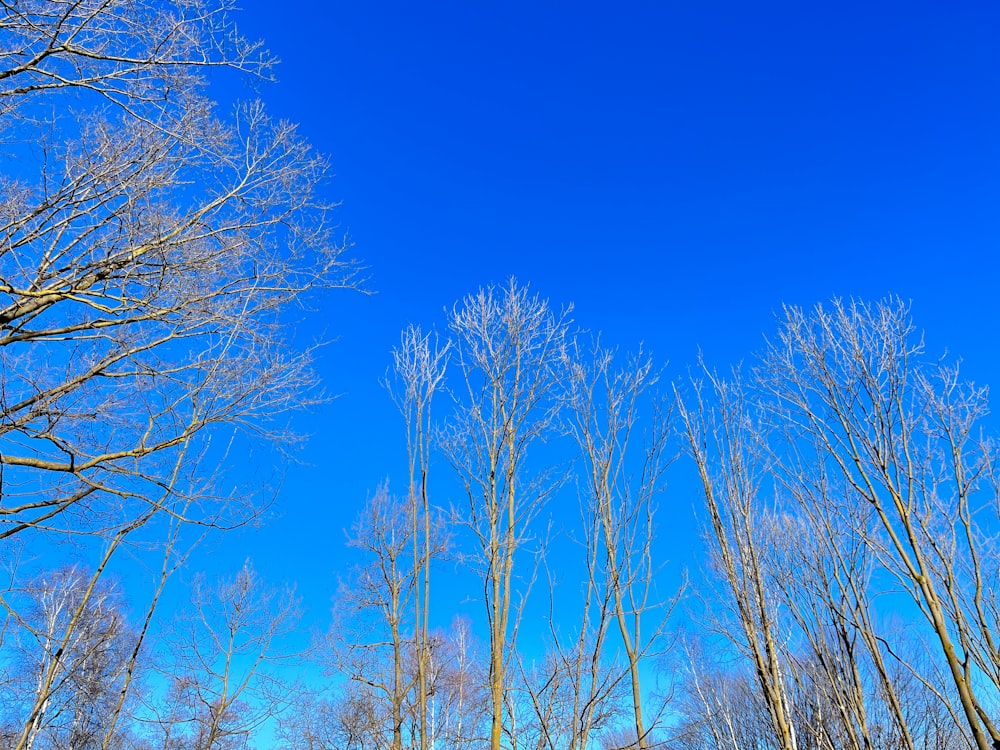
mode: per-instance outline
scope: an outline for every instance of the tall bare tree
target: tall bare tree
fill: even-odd
[[[414,635],[413,646],[417,665],[416,704],[419,748],[426,750],[431,733],[428,724],[428,673],[431,644],[429,630],[432,549],[435,544],[432,532],[432,513],[428,490],[428,481],[430,464],[431,408],[435,393],[442,387],[447,363],[449,344],[442,344],[412,325],[403,331],[400,346],[393,351],[394,380],[388,383],[390,392],[406,422],[410,513],[412,524]]]
[[[549,475],[528,474],[527,456],[554,424],[558,407],[555,389],[562,375],[567,331],[566,314],[555,314],[546,302],[511,280],[504,288],[489,287],[465,298],[448,316],[461,392],[456,394],[455,417],[443,440],[443,451],[463,483],[468,501],[466,522],[475,539],[489,627],[491,714],[490,748],[499,750],[502,740],[508,660],[515,646],[512,635],[517,593],[515,557],[530,535],[530,522],[557,485]]]
[[[704,482],[714,547],[779,737],[794,738],[795,728],[816,725],[809,712],[825,706],[826,737],[800,732],[801,742],[861,747],[932,745],[967,734],[970,746],[985,750],[1000,742],[994,713],[1000,693],[997,665],[997,597],[989,581],[1000,557],[995,538],[998,490],[995,443],[982,433],[981,420],[986,412],[985,390],[962,381],[956,365],[926,359],[904,303],[891,299],[875,304],[833,302],[810,311],[786,307],[777,336],[769,343],[747,382],[710,377],[714,417],[700,399],[683,409],[690,445]],[[876,604],[907,598],[918,621],[888,627]],[[958,733],[948,734],[918,717],[949,715]]]
[[[261,44],[244,39],[233,23],[231,0],[20,0],[0,5],[0,402],[0,538],[7,554],[14,539],[69,536],[99,557],[98,574],[107,568],[109,554],[130,544],[125,536],[174,540],[179,522],[226,527],[253,517],[261,492],[242,492],[224,478],[228,446],[259,439],[271,450],[271,438],[288,435],[280,416],[314,398],[311,355],[287,336],[289,311],[308,300],[312,290],[358,285],[355,270],[330,227],[331,203],[321,193],[327,164],[287,123],[270,118],[259,101],[217,105],[207,96],[209,72],[225,71],[264,83],[274,63]],[[105,745],[129,693],[125,679]],[[141,633],[129,659],[131,675],[141,652]],[[80,633],[72,618],[63,633],[70,641]]]
[[[868,507],[875,522],[850,528],[910,596],[932,633],[976,748],[990,750],[1000,737],[992,709],[1000,693],[996,592],[984,582],[995,573],[998,557],[994,534],[998,493],[993,468],[996,464],[996,447],[980,433],[980,422],[986,411],[986,391],[961,380],[957,365],[922,360],[923,344],[911,323],[907,306],[895,299],[873,304],[833,302],[829,309],[818,305],[812,312],[787,307],[779,334],[766,350],[758,377],[763,402],[786,424],[794,424],[816,448],[819,461],[835,470],[850,490],[845,502]],[[843,515],[845,523],[857,516]]]
[[[590,576],[598,600],[616,622],[631,692],[631,712],[639,750],[649,748],[649,733],[661,716],[664,706],[644,717],[643,705],[650,693],[642,687],[642,663],[663,654],[666,623],[681,593],[661,593],[656,586],[661,567],[655,552],[655,495],[662,490],[662,478],[669,461],[666,450],[670,426],[664,404],[655,400],[647,404],[642,401],[659,379],[649,358],[639,354],[620,367],[613,352],[596,344],[589,351],[573,346],[567,377],[568,426],[582,454],[585,499],[585,525],[591,557]],[[644,440],[638,433],[642,406],[649,408]]]
[[[742,384],[736,379],[728,383],[710,375],[714,407],[706,404],[700,383],[696,383],[692,404],[678,399],[679,412],[690,450],[701,478],[708,514],[706,538],[713,570],[720,578],[725,591],[723,602],[735,620],[735,629],[725,629],[750,660],[760,688],[762,701],[770,717],[777,748],[781,750],[797,750],[798,746],[792,714],[790,684],[783,652],[782,633],[764,550],[766,544],[759,527],[765,500],[761,496],[761,485],[765,481],[770,460],[761,437],[760,415],[749,404]]]

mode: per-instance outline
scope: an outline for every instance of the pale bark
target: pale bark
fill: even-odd
[[[978,585],[964,576],[963,561],[977,559],[976,549],[986,530],[974,521],[979,503],[995,504],[995,489],[977,482],[992,458],[973,437],[972,428],[985,411],[984,392],[960,383],[956,368],[921,363],[922,342],[915,338],[905,305],[892,301],[871,306],[835,302],[829,312],[818,306],[811,316],[796,308],[788,308],[779,339],[767,349],[760,386],[779,415],[805,430],[839,471],[859,502],[866,502],[877,519],[877,533],[855,528],[883,565],[901,582],[922,612],[941,652],[974,742],[978,750],[990,750],[1000,736],[976,685],[972,665],[978,658],[987,663],[993,658],[974,646],[969,632],[995,633],[996,623],[990,624],[949,590]]]
[[[464,520],[476,542],[490,637],[490,666],[491,726],[489,743],[491,750],[500,750],[504,729],[508,661],[515,648],[512,625],[515,592],[514,567],[518,549],[524,544],[531,521],[556,485],[548,476],[527,477],[526,459],[533,446],[552,427],[557,405],[553,395],[564,357],[566,317],[554,315],[545,301],[531,295],[512,280],[506,288],[488,288],[468,297],[451,312],[449,324],[454,342],[454,359],[464,391],[456,404],[456,415],[444,438],[443,451],[462,481],[468,498],[468,513]]]
[[[663,654],[666,623],[684,588],[667,599],[656,596],[656,577],[663,567],[654,562],[656,494],[662,490],[662,476],[669,462],[665,452],[669,429],[669,415],[655,397],[647,404],[642,401],[659,379],[649,359],[641,354],[630,358],[624,366],[617,365],[614,353],[596,344],[589,352],[574,346],[571,356],[567,389],[568,427],[582,454],[586,516],[594,521],[587,524],[588,543],[600,557],[591,573],[599,579],[593,583],[607,597],[602,603],[607,614],[615,620],[626,664],[623,676],[627,681],[631,695],[631,713],[639,750],[649,748],[649,734],[666,706],[660,706],[651,719],[643,714],[645,696],[641,676],[641,664]],[[637,447],[642,405],[649,408],[643,444]],[[633,475],[633,464],[642,468]]]
[[[417,697],[416,704],[419,749],[426,750],[432,733],[428,723],[428,662],[430,655],[429,620],[432,549],[436,542],[432,537],[432,513],[428,492],[428,481],[430,461],[431,409],[434,395],[441,388],[447,363],[449,344],[440,346],[417,327],[409,327],[403,332],[400,345],[393,353],[395,382],[387,385],[406,423],[413,566],[414,649],[417,669],[416,682]]]
[[[794,707],[784,719],[790,677],[799,691],[812,691],[821,674],[824,685],[813,707],[826,705],[823,723],[839,723],[846,734],[834,744],[873,748],[879,743],[866,712],[878,708],[893,729],[895,744],[910,748],[931,742],[918,714],[949,714],[978,750],[988,750],[1000,739],[992,710],[1000,696],[995,592],[984,583],[1000,557],[994,540],[998,491],[995,444],[979,432],[986,411],[985,390],[960,381],[957,366],[923,360],[923,344],[914,333],[905,304],[892,300],[872,305],[838,302],[809,312],[786,307],[777,337],[770,342],[746,384],[736,375],[729,383],[708,374],[716,409],[710,417],[696,383],[694,405],[683,408],[689,442],[703,481],[717,559],[780,739],[803,720],[808,705]],[[907,595],[920,615],[902,633],[880,627],[876,601]],[[774,633],[781,622],[796,646],[783,655]],[[934,644],[930,659],[913,659],[914,643]],[[914,711],[912,701],[937,701],[936,711]],[[816,740],[830,744],[828,733]]]
[[[744,649],[752,664],[772,723],[775,741],[781,750],[797,750],[797,742],[791,714],[787,678],[782,666],[782,654],[773,596],[769,586],[757,523],[760,511],[759,491],[765,468],[757,434],[744,428],[753,415],[748,413],[741,385],[711,380],[719,412],[710,412],[696,383],[694,404],[690,406],[679,400],[679,409],[688,444],[700,476],[709,518],[709,530],[706,535],[714,568],[725,587],[725,600],[735,615],[741,637],[735,642]]]

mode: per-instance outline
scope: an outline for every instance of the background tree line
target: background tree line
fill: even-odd
[[[344,660],[337,668],[390,719],[357,746],[417,747],[909,748],[994,747],[997,738],[997,565],[998,495],[995,443],[985,430],[986,390],[961,380],[957,363],[927,357],[905,304],[897,300],[785,309],[775,336],[748,369],[721,376],[704,366],[657,397],[658,374],[645,356],[623,357],[572,331],[566,317],[513,282],[468,296],[449,313],[447,340],[408,330],[395,357],[397,372],[413,399],[403,415],[429,408],[432,393],[457,377],[434,443],[467,492],[467,507],[435,512],[427,500],[427,464],[423,462],[409,493],[388,511],[384,492],[362,513],[368,556],[371,567],[358,569],[364,581],[399,598],[345,599],[344,617],[363,611],[375,616],[372,648],[394,648],[392,687],[374,681],[357,663],[385,676],[388,662]],[[463,564],[474,564],[482,587],[486,626],[477,704],[453,704],[467,738],[437,734],[421,683],[434,648],[402,623],[422,621],[430,599],[428,562],[457,540]],[[692,586],[677,588],[655,543],[657,524],[664,522],[663,472],[676,453],[701,478],[706,565]],[[577,541],[576,556],[546,557],[547,529],[540,521],[542,506],[564,490],[579,503],[579,521],[560,530]],[[528,597],[549,599],[548,630],[540,639],[519,628]],[[575,460],[570,471],[535,459],[559,439],[573,443]],[[576,614],[559,597],[551,566],[559,566],[579,592]],[[393,577],[375,576],[391,556]],[[346,636],[347,655],[364,640]]]
[[[957,363],[928,356],[904,304],[895,300],[784,309],[775,334],[751,366],[722,375],[704,366],[669,384],[648,355],[610,350],[517,282],[481,289],[453,305],[440,336],[412,327],[403,332],[386,385],[399,410],[408,459],[404,492],[376,489],[347,538],[356,565],[344,577],[327,634],[304,650],[294,592],[263,584],[249,562],[228,579],[190,578],[188,604],[165,612],[163,593],[203,535],[247,523],[258,515],[260,495],[226,472],[231,456],[292,441],[283,416],[318,399],[310,352],[291,343],[289,311],[324,289],[362,286],[319,189],[327,166],[287,123],[271,120],[260,102],[238,103],[228,114],[206,96],[212,69],[267,79],[273,63],[261,46],[238,35],[226,1],[16,0],[0,10],[0,131],[7,154],[0,195],[0,529],[5,577],[0,598],[0,743],[9,748],[239,748],[283,743],[290,748],[781,748],[1000,748],[1000,613],[997,590],[1000,511],[995,442],[984,428],[987,390],[962,380]],[[687,586],[657,545],[657,530],[690,501],[664,492],[666,468],[675,458],[700,479],[706,564]],[[473,575],[474,617],[452,619],[439,603],[442,578],[456,565]],[[144,599],[127,596],[110,571],[123,559],[149,573]],[[573,510],[557,527],[548,520],[556,500]],[[308,664],[321,664],[326,681],[298,679]],[[525,624],[527,611],[546,610],[543,630]]]

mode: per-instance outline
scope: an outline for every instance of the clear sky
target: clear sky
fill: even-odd
[[[1000,6],[990,3],[635,2],[631,3],[295,2],[247,4],[240,23],[250,37],[262,37],[281,60],[278,84],[261,90],[273,113],[301,123],[302,132],[333,161],[340,220],[370,273],[373,296],[332,293],[298,332],[304,342],[323,335],[339,337],[320,362],[327,390],[341,397],[298,421],[313,436],[298,465],[289,469],[269,526],[229,537],[220,547],[235,568],[250,553],[265,578],[297,580],[314,616],[322,618],[344,559],[343,531],[368,493],[387,475],[404,487],[404,435],[400,418],[378,384],[405,324],[443,327],[443,310],[465,294],[513,275],[558,306],[573,302],[576,323],[627,349],[641,342],[678,378],[702,349],[708,361],[724,368],[751,356],[774,326],[773,316],[783,303],[810,305],[837,296],[875,299],[890,293],[908,299],[932,353],[947,349],[965,358],[967,375],[985,383],[999,379],[996,246],[1000,231]],[[689,516],[697,497],[681,485],[671,502],[673,544],[683,560],[695,546]]]

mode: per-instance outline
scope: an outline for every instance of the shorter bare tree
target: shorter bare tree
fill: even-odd
[[[463,617],[455,616],[449,627],[431,634],[428,661],[428,737],[431,747],[452,750],[473,750],[483,745],[488,735],[489,702],[488,679],[483,645],[473,634],[469,621]]]
[[[677,698],[678,720],[671,733],[672,737],[665,745],[672,750],[775,750],[780,746],[775,735],[771,713],[760,690],[758,676],[744,670],[741,663],[733,664],[720,658],[719,650],[698,645],[686,644],[684,651],[684,661]]]
[[[280,717],[277,735],[284,744],[281,750],[386,750],[389,746],[384,729],[387,719],[382,712],[384,705],[369,687],[353,682],[345,685],[330,697],[306,692],[300,700]]]
[[[639,750],[649,748],[648,737],[666,710],[663,702],[648,713],[650,692],[642,685],[642,665],[664,653],[667,622],[685,588],[665,594],[658,590],[657,579],[662,567],[655,553],[655,497],[662,489],[663,474],[669,463],[667,448],[670,425],[669,412],[659,399],[643,403],[659,379],[650,359],[640,353],[619,366],[614,352],[595,344],[588,352],[578,345],[568,348],[566,400],[568,408],[567,425],[581,452],[583,467],[584,514],[588,568],[585,620],[595,619],[592,642],[594,649],[589,658],[589,695],[582,706],[593,707],[598,696],[605,696],[610,686],[600,687],[598,667],[606,645],[608,616],[617,624],[617,640],[624,655],[624,674],[631,690],[631,715]],[[638,444],[641,406],[649,407],[644,443]],[[585,748],[593,717],[581,717],[580,741]],[[576,662],[583,660],[586,626],[578,643]],[[576,669],[576,682],[583,675]]]
[[[400,750],[411,737],[408,731],[414,688],[418,691],[417,704],[420,705],[419,669],[416,654],[414,632],[414,592],[425,568],[421,554],[414,563],[413,531],[425,528],[422,515],[409,500],[402,500],[390,494],[387,485],[383,485],[375,493],[358,516],[348,538],[348,545],[361,551],[364,558],[341,584],[334,608],[334,624],[330,632],[330,653],[333,669],[364,689],[363,694],[380,706],[378,713],[387,717],[382,731],[388,733],[387,747]],[[431,519],[429,553],[433,557],[442,554],[445,542],[435,523]]]
[[[169,650],[161,667],[170,691],[148,718],[157,745],[170,749],[179,744],[191,750],[212,750],[244,747],[257,730],[287,707],[296,690],[286,674],[300,655],[290,642],[299,618],[299,602],[291,588],[274,589],[264,584],[248,560],[236,575],[210,586],[202,575],[196,578],[192,587],[190,608],[179,614],[174,629],[164,639]]]
[[[69,566],[36,576],[20,594],[21,606],[12,612],[18,626],[10,639],[18,704],[16,710],[23,728],[10,746],[28,749],[38,747],[100,747],[111,721],[119,689],[125,680],[134,634],[127,620],[123,595],[117,586],[78,566]],[[11,606],[8,596],[4,604]]]

